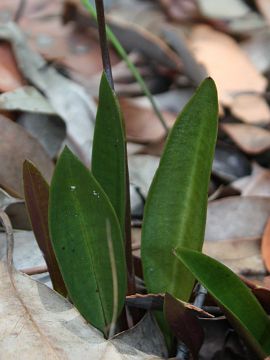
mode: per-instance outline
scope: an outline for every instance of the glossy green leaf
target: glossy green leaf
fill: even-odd
[[[96,120],[93,143],[92,158],[92,172],[95,177],[109,198],[114,208],[119,220],[124,238],[125,220],[126,192],[126,165],[125,161],[126,151],[124,127],[120,107],[114,92],[109,85],[106,75],[103,73],[100,85],[99,98],[99,103]]]
[[[216,88],[212,79],[208,78],[203,82],[177,119],[169,135],[161,161],[150,188],[146,204],[142,232],[142,258],[144,277],[147,289],[152,293],[162,293],[167,292],[178,298],[188,301],[194,284],[194,276],[173,256],[173,249],[179,246],[185,246],[199,251],[202,247],[204,236],[206,217],[208,186],[216,139],[218,106]]]
[[[53,245],[60,268],[71,299],[79,311],[89,322],[107,335],[109,327],[116,312],[118,315],[123,306],[126,292],[126,279],[125,260],[122,235],[118,219],[112,206],[106,194],[93,176],[71,152],[68,148],[65,148],[58,161],[52,181],[50,190],[49,219],[50,231]],[[111,234],[107,234],[106,223],[110,224]],[[113,296],[116,284],[118,289],[117,296]],[[116,274],[117,282],[114,281],[113,273]]]
[[[49,233],[48,218],[49,188],[48,184],[38,169],[31,162],[26,160],[23,165],[23,177],[25,200],[29,216],[36,239],[45,259],[54,289],[62,295],[67,296],[67,291],[59,268],[52,246]]]
[[[228,318],[235,328],[245,339],[250,346],[256,353],[261,360],[270,354],[270,320],[260,304],[249,288],[227,267],[213,259],[199,252],[183,248],[177,248],[175,254],[182,264],[188,268],[198,280],[209,292],[215,299],[222,309],[223,308]]]

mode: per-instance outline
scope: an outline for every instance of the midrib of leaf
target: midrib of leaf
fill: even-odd
[[[105,325],[106,327],[109,323],[106,318],[105,313],[102,296],[102,292],[100,292],[100,288],[97,279],[96,271],[94,263],[94,259],[92,251],[90,245],[89,247],[89,242],[86,241],[86,239],[89,239],[91,244],[93,236],[92,237],[88,235],[88,231],[85,229],[87,228],[84,213],[80,212],[79,220],[83,234],[83,239],[87,249],[90,256],[94,279],[95,281],[96,287],[98,290],[98,296],[100,300],[101,309],[103,316]],[[74,200],[77,209],[80,208],[80,205],[77,197],[72,192],[72,195],[71,195]],[[70,178],[73,178],[72,169],[68,167],[70,175]],[[90,234],[93,235],[93,233]]]
[[[193,164],[190,177],[191,186],[188,186],[186,194],[185,204],[185,209],[189,208],[186,204],[192,204],[193,190],[196,185],[196,181],[197,179],[195,176],[197,172],[199,161],[199,157],[201,144],[201,140],[203,137],[203,129],[204,121],[201,121],[200,124],[202,128],[202,130],[200,133],[199,140],[195,147],[197,156],[192,160],[195,160],[195,164]],[[179,226],[180,230],[182,227],[181,236],[180,235],[179,238],[184,237],[183,234],[187,233],[186,229],[188,228],[188,222],[184,219],[182,218],[180,223],[179,221]],[[178,260],[174,261],[173,270],[173,278],[176,278],[177,270],[177,261]],[[172,291],[172,293],[176,293],[174,292],[177,286],[176,282],[172,281],[171,284],[172,286],[170,287],[168,292]],[[183,211],[184,214],[187,211]],[[202,243],[200,244],[203,244],[203,240],[202,238]]]

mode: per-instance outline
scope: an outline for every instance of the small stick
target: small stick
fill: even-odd
[[[105,20],[104,7],[103,0],[95,0],[97,15],[98,28],[100,41],[101,54],[102,56],[103,67],[110,85],[113,90],[114,88],[114,84],[112,74],[110,58],[106,33],[106,25]]]
[[[21,272],[30,276],[33,275],[42,274],[48,272],[48,270],[47,266],[38,266],[36,267],[27,268],[23,269],[20,269]]]

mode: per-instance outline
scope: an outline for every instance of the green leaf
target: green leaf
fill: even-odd
[[[235,328],[245,339],[250,346],[256,353],[261,360],[270,354],[270,320],[260,304],[249,288],[227,267],[213,259],[199,252],[183,248],[178,248],[175,255],[193,274],[203,286],[207,289],[227,315],[228,318]]]
[[[45,259],[54,289],[62,295],[67,296],[67,291],[59,268],[52,246],[49,233],[48,218],[49,187],[48,184],[38,169],[31,162],[26,160],[23,165],[23,177],[25,200],[29,216],[36,239]]]
[[[126,292],[126,277],[125,260],[122,235],[118,219],[112,206],[104,191],[94,177],[72,153],[69,149],[65,148],[58,161],[52,181],[50,192],[49,215],[49,226],[54,249],[70,297],[79,311],[89,322],[107,335],[108,328],[115,316],[119,314],[123,306]],[[111,234],[107,234],[106,223],[110,224]],[[116,274],[117,281],[114,281],[113,273]],[[117,287],[116,297],[114,294],[115,286]]]
[[[189,299],[194,283],[193,275],[173,256],[173,249],[179,246],[183,246],[198,250],[202,248],[204,236],[206,217],[208,186],[216,139],[218,106],[216,88],[212,79],[208,78],[203,82],[177,119],[169,135],[161,161],[152,183],[146,203],[142,233],[142,258],[144,278],[149,293],[162,293],[167,292],[176,297],[186,301]]]
[[[92,159],[92,172],[95,177],[109,198],[112,205],[118,217],[122,231],[123,237],[125,233],[125,217],[126,195],[126,165],[125,161],[126,153],[125,137],[124,128],[121,111],[115,94],[111,88],[105,74],[103,73],[100,85],[99,98],[99,104],[96,119],[95,129],[93,142]]]

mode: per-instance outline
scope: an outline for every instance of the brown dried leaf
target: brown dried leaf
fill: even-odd
[[[166,12],[171,19],[175,21],[181,22],[191,20],[197,18],[199,14],[198,7],[196,1],[192,0],[177,0],[179,1],[171,0],[159,0],[159,1]]]
[[[196,359],[198,355],[200,349],[203,343],[204,337],[204,333],[202,328],[199,322],[196,318],[188,309],[184,307],[182,303],[173,297],[169,294],[165,294],[164,305],[164,311],[165,317],[173,333],[179,341],[184,342],[188,347],[191,352],[194,359]]]
[[[126,127],[127,138],[131,141],[140,142],[144,143],[147,142],[154,142],[158,140],[165,135],[165,131],[161,124],[158,120],[152,109],[138,105],[131,100],[121,98],[120,101],[120,105],[124,116]],[[163,115],[168,126],[171,127],[175,120],[175,116],[168,112],[163,112]]]
[[[19,70],[11,48],[11,47],[8,43],[2,42],[0,45],[0,91],[3,92],[12,91],[25,84],[25,82]]]
[[[234,116],[242,120],[243,122],[251,124],[257,124],[262,125],[270,123],[270,110],[268,105],[264,98],[259,95],[253,94],[243,94],[235,97],[231,105],[231,111]]]
[[[49,232],[48,214],[49,208],[49,186],[37,168],[30,162],[26,160],[23,165],[23,176],[25,200],[34,233],[38,244],[44,256],[50,275],[54,289],[63,296],[67,296],[67,291],[58,265],[52,245]]]
[[[270,270],[270,217],[267,223],[263,234],[261,248],[262,257],[264,261],[266,267],[269,272]]]
[[[190,36],[190,45],[196,59],[205,66],[210,76],[214,78],[217,85],[220,100],[223,104],[228,106],[232,104],[235,95],[244,92],[249,92],[262,93],[266,89],[267,81],[256,69],[254,65],[250,62],[248,58],[233,38],[223,33],[217,31],[208,26],[195,26]]]
[[[49,181],[53,172],[54,167],[52,162],[41,145],[19,125],[0,115],[0,130],[1,134],[0,153],[0,160],[1,164],[0,175],[0,182],[4,188],[11,188],[16,193],[23,197],[22,172],[22,166],[25,159],[28,159],[34,162],[41,170],[47,181]]]
[[[262,153],[270,148],[270,133],[268,130],[258,127],[252,125],[231,123],[220,124],[222,130],[234,141],[241,150],[248,154],[254,155]]]

